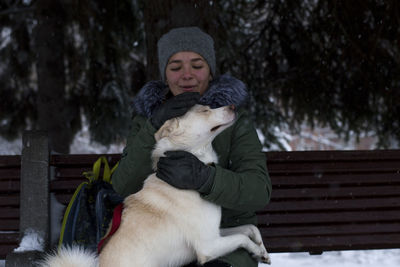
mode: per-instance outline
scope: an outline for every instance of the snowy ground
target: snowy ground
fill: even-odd
[[[271,254],[272,266],[277,267],[330,267],[395,267],[400,266],[400,249],[396,249],[392,250],[380,250],[358,251],[348,251],[326,252],[321,255],[310,255],[307,253],[275,253]],[[264,267],[269,266],[264,264],[260,264],[259,267]]]

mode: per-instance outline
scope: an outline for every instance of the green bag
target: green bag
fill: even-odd
[[[63,245],[70,246],[74,244],[96,251],[97,245],[106,232],[109,224],[112,218],[114,207],[122,202],[123,198],[114,191],[111,184],[111,175],[118,165],[118,162],[111,170],[105,156],[102,156],[93,164],[93,171],[82,173],[89,180],[81,183],[75,191],[71,199],[64,215],[59,242],[59,248]],[[99,179],[101,167],[104,164],[103,178]]]

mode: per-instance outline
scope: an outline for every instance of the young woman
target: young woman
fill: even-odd
[[[269,201],[271,193],[271,183],[267,172],[266,159],[254,127],[247,112],[243,107],[248,97],[245,85],[239,80],[227,75],[216,76],[216,65],[213,38],[196,27],[174,28],[161,37],[158,43],[159,67],[162,81],[153,81],[146,84],[137,95],[134,101],[136,115],[119,165],[112,178],[114,189],[123,196],[135,193],[141,189],[144,181],[153,171],[151,167],[151,152],[155,144],[154,133],[167,120],[184,114],[197,103],[215,108],[228,105],[235,105],[237,112],[237,120],[234,125],[227,129],[214,139],[213,146],[219,157],[219,163],[213,166],[205,165],[189,152],[174,152],[161,159],[158,164],[157,177],[178,188],[196,190],[207,200],[213,202],[222,207],[221,227],[226,228],[246,224],[257,224],[255,211],[262,209]],[[240,249],[204,266],[221,266],[250,267],[257,266],[257,262],[245,250]],[[197,266],[195,263],[187,266]]]

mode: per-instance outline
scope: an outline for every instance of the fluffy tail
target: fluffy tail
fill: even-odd
[[[39,262],[39,267],[98,267],[98,258],[96,253],[77,246],[71,247],[63,247],[56,252],[51,254],[46,255],[43,261]]]

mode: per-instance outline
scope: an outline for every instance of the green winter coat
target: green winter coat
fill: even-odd
[[[267,172],[266,159],[254,127],[245,109],[238,109],[238,120],[214,139],[213,147],[219,157],[219,163],[215,165],[215,176],[213,185],[209,194],[201,196],[205,199],[221,206],[222,210],[221,228],[231,227],[246,224],[257,224],[256,211],[264,208],[269,201],[271,193],[271,183]],[[155,144],[154,133],[156,131],[147,118],[138,114],[133,120],[133,124],[119,165],[112,177],[114,189],[120,194],[124,196],[135,193],[141,189],[144,181],[149,174],[153,173],[151,166],[151,152]],[[258,265],[245,250],[241,249],[221,258],[221,260],[229,263],[234,267],[250,267]]]

